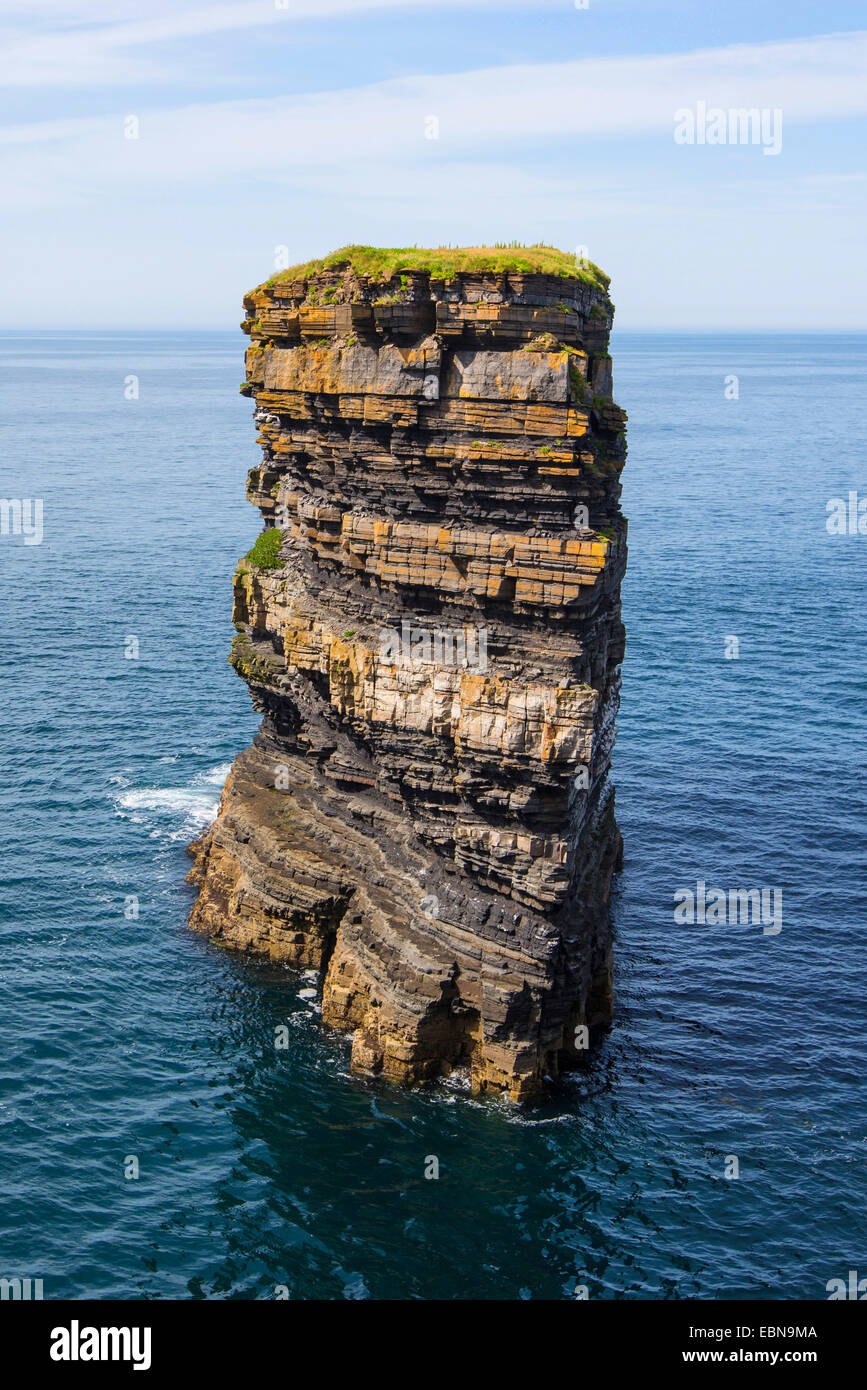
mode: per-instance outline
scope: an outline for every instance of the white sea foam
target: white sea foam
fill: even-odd
[[[201,780],[205,785],[222,787],[231,769],[232,763],[225,763],[216,766],[201,776]]]
[[[215,819],[219,808],[219,798],[214,795],[214,787],[222,787],[232,764],[220,764],[195,776],[187,786],[131,788],[127,786],[115,794],[114,799],[119,813],[136,823],[148,825],[156,838],[166,834],[172,839],[188,839],[195,833],[203,829]],[[116,784],[122,781],[120,777],[110,779]]]
[[[139,790],[124,791],[117,799],[118,805],[124,809],[162,811],[172,814],[181,813],[204,824],[215,817],[219,802],[208,792],[186,788],[174,788],[162,789],[147,788]]]

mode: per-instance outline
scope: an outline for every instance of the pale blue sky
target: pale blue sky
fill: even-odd
[[[0,252],[5,273],[0,322],[5,327],[230,327],[239,322],[242,292],[273,272],[275,247],[287,245],[293,262],[354,242],[399,245],[541,240],[569,249],[582,244],[611,275],[620,329],[867,329],[867,269],[865,265],[867,49],[863,4],[730,0],[723,6],[680,0],[552,0],[13,0],[0,0]],[[675,111],[698,104],[781,109],[782,151],[766,156],[760,146],[676,145],[673,136]],[[124,138],[124,121],[138,119],[139,139]],[[440,122],[438,139],[424,138],[432,115]]]

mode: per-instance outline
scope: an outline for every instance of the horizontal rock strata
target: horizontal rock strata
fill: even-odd
[[[190,924],[224,943],[322,972],[324,1021],[352,1034],[352,1066],[357,1071],[413,1082],[468,1068],[474,1090],[533,1097],[546,1076],[575,1065],[611,1008],[610,884],[620,853],[609,773],[624,643],[619,592],[626,559],[626,524],[619,507],[625,416],[612,401],[607,280],[596,269],[566,265],[557,273],[480,267],[438,279],[428,269],[402,269],[384,278],[362,273],[350,251],[303,275],[284,274],[246,297],[247,381],[242,390],[253,397],[264,461],[248,475],[248,493],[267,529],[235,574],[233,663],[264,717],[254,745],[235,760],[214,825],[197,845],[191,878],[200,888]]]

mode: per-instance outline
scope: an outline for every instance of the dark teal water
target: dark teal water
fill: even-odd
[[[242,342],[232,334],[0,336],[2,495],[45,498],[44,544],[2,537],[2,917],[0,921],[0,1275],[43,1277],[46,1297],[271,1297],[284,1284],[295,1298],[571,1298],[581,1282],[592,1297],[824,1297],[827,1280],[867,1266],[865,1055],[865,686],[867,538],[826,534],[826,500],[866,488],[865,338],[623,336],[614,341],[616,396],[632,416],[624,495],[632,548],[624,601],[628,640],[615,778],[627,856],[617,898],[616,1026],[584,1075],[562,1085],[544,1108],[523,1115],[455,1089],[403,1094],[349,1076],[347,1040],[323,1032],[305,978],[223,954],[186,930],[185,842],[212,814],[226,767],[257,725],[244,686],[227,667],[231,570],[260,527],[243,496],[245,472],[257,459],[250,403],[238,397]],[[784,930],[767,937],[758,925],[675,926],[672,894],[701,880],[720,888],[781,887]],[[289,1023],[291,1048],[274,1051],[274,1027]],[[724,399],[724,376],[739,375],[740,400]],[[740,659],[723,658],[727,635],[739,637]],[[123,399],[128,375],[139,376],[139,400]],[[439,1158],[440,1180],[424,1179],[427,1156]],[[123,916],[128,895],[140,897],[138,920]],[[740,1177],[724,1178],[726,1155],[739,1158]],[[139,659],[124,657],[128,636],[139,638]],[[129,1155],[141,1166],[137,1181],[123,1176]]]

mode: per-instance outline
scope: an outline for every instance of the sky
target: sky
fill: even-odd
[[[354,243],[400,246],[476,245],[516,241],[582,249],[610,275],[620,330],[867,331],[867,172],[867,35],[864,2],[819,5],[779,0],[471,0],[0,0],[0,328],[233,328],[240,322],[242,294],[281,267]],[[727,112],[734,107],[764,111],[767,127],[756,143],[729,142]],[[699,142],[703,110],[725,112],[725,143]]]

